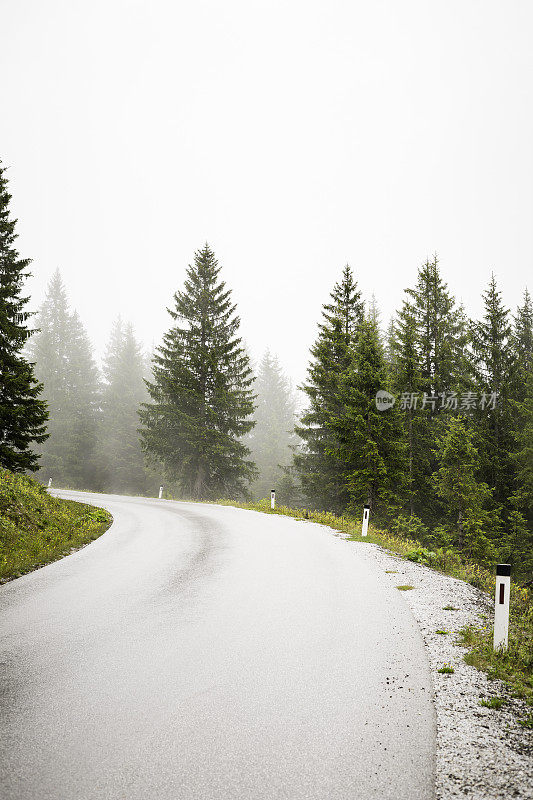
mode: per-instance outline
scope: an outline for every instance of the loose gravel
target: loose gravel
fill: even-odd
[[[400,593],[416,619],[425,644],[432,673],[437,724],[436,799],[443,800],[460,797],[475,800],[496,800],[512,798],[533,800],[533,733],[519,724],[518,720],[529,715],[532,711],[523,701],[512,698],[502,681],[489,681],[486,675],[463,662],[466,649],[457,643],[458,633],[466,625],[485,626],[493,612],[493,605],[485,594],[466,583],[396,556],[376,545],[355,543],[351,545],[360,548],[362,557],[372,560],[384,573],[393,586],[410,585],[415,588]],[[480,700],[503,696],[507,702],[498,710],[482,707]],[[439,674],[438,670],[446,664],[454,668],[454,674]],[[447,605],[455,607],[457,611],[443,610]],[[447,630],[447,635],[437,634],[436,630]]]

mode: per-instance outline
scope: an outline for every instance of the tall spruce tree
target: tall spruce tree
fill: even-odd
[[[97,457],[98,429],[100,417],[101,388],[99,371],[94,359],[92,344],[76,310],[72,316],[72,330],[70,366],[72,380],[70,400],[71,418],[71,428],[70,457],[67,463],[72,482],[76,486],[98,489],[102,486],[98,468]]]
[[[163,465],[169,478],[177,482],[184,496],[200,499],[212,499],[222,496],[234,496],[246,492],[247,484],[255,475],[254,465],[248,458],[250,452],[241,439],[254,427],[251,418],[254,407],[252,388],[253,379],[248,357],[238,336],[240,321],[231,298],[231,293],[220,279],[220,268],[213,252],[207,244],[195,256],[193,265],[188,267],[184,290],[174,295],[175,306],[169,312],[175,324],[165,335],[153,361],[153,380],[147,383],[152,403],[144,403],[140,412],[142,443],[148,455]]]
[[[368,307],[367,317],[370,322],[374,325],[375,329],[378,334],[380,341],[382,341],[381,326],[381,313],[375,294],[373,293],[369,302]]]
[[[102,364],[102,372],[104,380],[108,385],[113,383],[117,374],[122,358],[126,327],[120,315],[113,321]],[[104,395],[107,387],[104,385],[102,394]],[[131,332],[133,336],[132,328]]]
[[[533,368],[531,368],[526,381],[526,391],[524,401],[513,405],[516,416],[516,423],[514,435],[517,446],[513,459],[517,468],[517,491],[515,497],[518,505],[527,517],[531,528],[533,529]]]
[[[144,494],[148,491],[150,483],[144,463],[144,458],[138,432],[138,410],[141,404],[148,399],[144,378],[145,369],[143,352],[135,337],[132,324],[123,324],[120,317],[114,322],[105,356],[103,370],[105,382],[102,393],[102,418],[99,430],[99,462],[101,466],[103,482],[107,491],[132,494]]]
[[[401,413],[396,405],[385,410],[377,408],[376,397],[378,391],[391,388],[379,332],[373,320],[369,318],[361,323],[358,337],[354,344],[351,365],[343,377],[341,392],[344,412],[337,422],[338,427],[339,455],[345,463],[346,483],[352,509],[366,503],[374,512],[382,515],[401,507],[406,483],[406,450],[402,424]]]
[[[388,369],[392,371],[394,364],[396,350],[398,345],[397,338],[396,321],[394,317],[391,317],[388,324],[385,336],[385,343],[384,347],[385,357]]]
[[[467,339],[464,327],[465,320],[462,311],[456,307],[454,300],[441,276],[437,255],[431,260],[427,260],[418,271],[417,287],[405,290],[411,298],[411,308],[416,319],[422,383],[423,391],[430,395],[438,396],[457,387],[461,383],[462,373],[467,370],[467,362],[464,350]]]
[[[533,304],[528,290],[526,287],[523,297],[523,304],[519,306],[514,320],[513,339],[513,348],[516,360],[516,380],[517,384],[516,391],[517,399],[524,400],[526,393],[525,389],[528,376],[533,368]]]
[[[286,487],[287,479],[283,468],[290,465],[298,439],[294,431],[296,415],[296,403],[293,391],[288,380],[284,374],[277,358],[267,350],[260,362],[254,387],[256,395],[255,426],[250,435],[248,443],[259,474],[251,489],[254,496],[258,498],[266,497],[272,487],[276,488],[280,502],[288,502],[279,486]]]
[[[511,343],[515,359],[512,397],[509,402],[513,426],[512,435],[514,440],[515,450],[511,455],[512,465],[516,471],[515,488],[510,501],[511,509],[507,513],[506,528],[508,533],[500,553],[500,558],[514,565],[515,571],[530,576],[533,572],[533,306],[529,292],[526,287],[523,297],[523,304],[518,307],[514,320]]]
[[[301,387],[308,399],[308,407],[295,430],[304,442],[303,450],[295,456],[295,465],[308,505],[343,512],[351,498],[346,483],[346,466],[340,453],[342,443],[339,439],[339,431],[346,432],[346,427],[339,424],[345,411],[340,391],[352,363],[352,349],[364,316],[364,305],[351,269],[347,264],[343,271],[341,280],[334,286],[330,302],[324,306],[317,339],[312,349],[307,382]]]
[[[48,425],[49,439],[42,447],[40,465],[43,478],[52,477],[58,485],[68,484],[66,464],[66,445],[68,441],[67,425],[68,417],[66,410],[71,384],[68,367],[70,356],[71,332],[71,319],[66,292],[59,270],[56,270],[49,283],[46,296],[38,314],[39,329],[29,341],[28,350],[30,357],[35,363],[36,373],[44,384],[44,396],[48,404],[50,417]]]
[[[514,470],[511,457],[513,446],[513,415],[511,402],[516,367],[509,311],[504,306],[493,275],[484,296],[485,312],[482,319],[472,324],[472,343],[474,372],[477,390],[488,397],[496,395],[496,402],[490,401],[476,410],[476,444],[480,453],[483,479],[493,488],[496,503],[505,503],[512,493],[514,485]]]
[[[522,403],[513,403],[516,414],[515,438],[518,450],[512,455],[517,469],[517,488],[511,499],[513,508],[508,515],[507,523],[508,537],[503,543],[501,558],[513,564],[519,573],[533,577],[533,367],[531,367],[525,383],[525,397]]]
[[[422,388],[422,380],[416,315],[411,303],[405,302],[397,316],[394,326],[394,336],[389,343],[391,361],[390,368],[392,384],[400,399],[400,407],[405,411],[405,425],[407,433],[408,461],[408,470],[407,493],[409,512],[412,517],[416,513],[420,514],[424,505],[425,496],[419,492],[426,476],[430,471],[430,464],[428,458],[423,458],[424,452],[421,446],[426,428],[423,412],[419,407],[418,398]]]
[[[27,327],[31,313],[25,309],[29,298],[22,296],[24,280],[30,275],[27,271],[31,259],[21,259],[15,247],[16,235],[15,230],[16,220],[11,218],[9,205],[11,200],[4,168],[0,160],[0,465],[15,472],[32,471],[38,470],[38,455],[32,448],[34,444],[40,445],[47,438],[46,423],[48,417],[46,404],[41,398],[42,386],[35,377],[33,366],[23,355],[23,350],[32,331]]]
[[[92,347],[78,314],[70,311],[67,297],[60,273],[56,271],[49,284],[46,296],[38,315],[39,330],[29,342],[28,351],[35,364],[36,374],[44,386],[43,394],[49,406],[49,439],[42,445],[40,472],[44,480],[51,476],[56,485],[65,485],[83,489],[102,489],[96,459],[97,432],[99,417],[99,375],[92,354]]]
[[[441,508],[433,490],[432,475],[436,467],[434,447],[435,440],[445,432],[446,415],[441,413],[447,397],[453,392],[458,396],[461,391],[470,386],[469,360],[467,354],[468,331],[464,312],[456,303],[441,275],[438,259],[434,256],[420,267],[416,287],[405,290],[409,298],[403,309],[408,310],[410,332],[415,327],[417,333],[409,333],[409,341],[399,343],[399,349],[407,347],[406,356],[412,346],[413,334],[418,360],[417,390],[419,398],[406,419],[407,424],[411,420],[412,443],[411,450],[412,461],[411,472],[413,491],[410,498],[410,509],[427,521],[436,521],[441,513]],[[410,391],[397,384],[398,391]]]

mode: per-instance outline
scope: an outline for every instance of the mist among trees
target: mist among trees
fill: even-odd
[[[138,434],[138,408],[147,397],[144,379],[148,369],[140,344],[136,341],[132,326],[117,319],[113,325],[101,372],[96,365],[90,341],[76,311],[71,310],[61,275],[57,270],[49,284],[45,300],[36,317],[37,330],[31,338],[27,347],[28,358],[35,363],[35,372],[43,387],[42,396],[49,408],[48,438],[38,449],[40,457],[40,478],[45,481],[52,477],[55,485],[89,490],[141,494],[154,490],[157,480],[146,468]]]
[[[271,489],[275,487],[279,502],[290,504],[298,497],[298,492],[290,470],[294,454],[300,441],[295,431],[297,415],[297,401],[293,387],[281,368],[278,358],[267,350],[259,363],[254,387],[255,399],[254,426],[247,440],[251,455],[258,471],[258,477],[249,485],[253,498],[259,499],[269,496]]]
[[[533,570],[533,305],[527,288],[514,315],[506,306],[493,275],[483,291],[484,312],[479,319],[470,319],[446,283],[436,256],[423,262],[384,333],[376,298],[364,301],[351,267],[345,266],[323,307],[304,385],[305,409],[298,415],[295,394],[274,353],[265,352],[254,375],[241,334],[240,318],[213,251],[207,244],[195,254],[182,288],[174,296],[168,332],[149,360],[131,325],[120,318],[114,321],[101,367],[95,361],[91,343],[77,312],[71,308],[59,270],[52,276],[40,312],[33,319],[22,290],[29,263],[15,250],[15,222],[10,215],[7,182],[0,164],[0,398],[0,464],[15,471],[39,471],[39,477],[65,487],[153,496],[161,480],[175,497],[209,500],[225,497],[264,497],[274,487],[281,502],[358,515],[364,503],[370,506],[373,519],[402,535],[409,535],[432,547],[451,547],[482,562],[509,561],[522,571]]]

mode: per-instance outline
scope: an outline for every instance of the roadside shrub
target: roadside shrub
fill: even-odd
[[[433,565],[436,561],[437,556],[435,552],[426,549],[422,547],[418,547],[410,551],[406,554],[406,558],[411,561],[417,563],[428,565]]]
[[[429,530],[419,518],[415,515],[409,516],[399,514],[390,527],[392,532],[397,535],[404,537],[414,538],[424,542],[429,536]]]

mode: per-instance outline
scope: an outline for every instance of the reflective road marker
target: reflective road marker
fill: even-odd
[[[363,514],[362,531],[361,535],[366,537],[367,536],[369,517],[370,510],[370,506],[365,504]]]
[[[508,564],[498,564],[496,572],[495,606],[494,627],[494,650],[507,650],[508,643],[509,608],[510,598],[510,574],[511,566]]]

